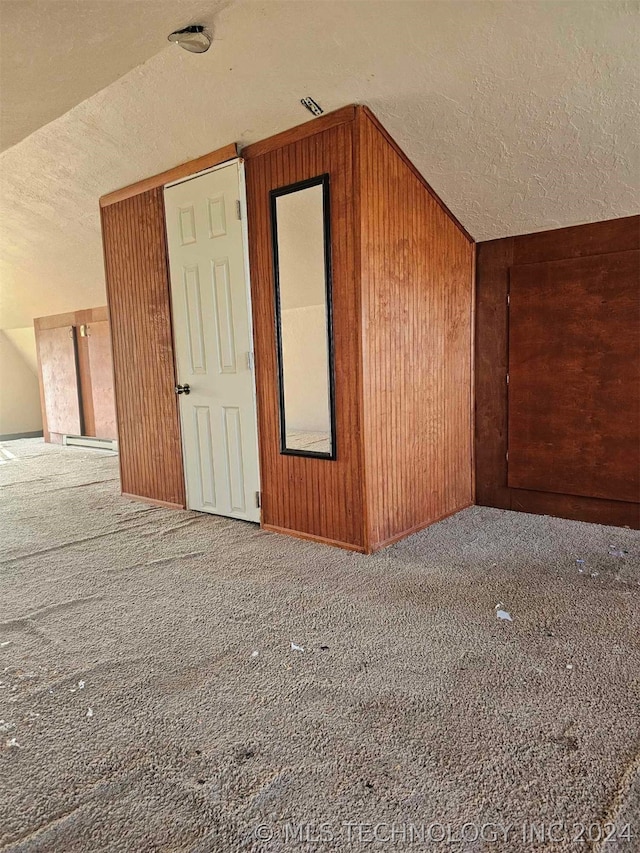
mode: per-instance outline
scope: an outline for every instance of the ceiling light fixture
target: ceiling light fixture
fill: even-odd
[[[169,41],[177,44],[184,49],[193,53],[203,53],[207,51],[211,44],[211,37],[205,30],[204,26],[200,25],[193,25],[171,33],[168,37]]]

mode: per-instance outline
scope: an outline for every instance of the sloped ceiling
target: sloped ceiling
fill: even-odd
[[[108,85],[167,46],[167,34],[189,24],[195,19],[204,24],[212,24],[217,11],[226,4],[220,0],[79,0],[0,0],[0,80],[2,96],[0,100],[0,151],[10,147]]]
[[[355,101],[369,105],[464,225],[479,240],[637,213],[638,160],[636,122],[640,93],[637,56],[639,9],[637,2],[351,2],[274,2],[234,2],[213,16],[214,44],[206,55],[191,55],[171,45],[0,155],[0,273],[2,280],[0,328],[29,325],[33,316],[101,304],[105,300],[98,209],[98,196],[231,142],[249,143],[309,119],[298,99],[311,94],[327,111]]]

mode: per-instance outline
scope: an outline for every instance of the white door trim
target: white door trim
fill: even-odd
[[[163,190],[184,183],[220,169],[225,168],[235,163],[241,162],[241,158],[237,157],[231,159],[207,168],[200,171],[167,183],[162,186]]]
[[[258,450],[257,463],[259,488],[261,492],[260,447],[261,447],[259,431],[255,363],[255,347],[251,288],[251,275],[249,254],[248,221],[246,190],[246,180],[244,158],[238,158],[239,192],[241,219],[241,226],[243,242],[243,250],[245,274],[246,292],[250,338],[251,367],[252,375],[256,431],[256,439]]]

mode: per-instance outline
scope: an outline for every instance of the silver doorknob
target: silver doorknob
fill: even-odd
[[[190,384],[179,385],[181,384],[175,386],[175,393],[179,395],[180,394],[190,395]]]

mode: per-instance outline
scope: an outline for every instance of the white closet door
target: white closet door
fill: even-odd
[[[239,163],[234,163],[165,189],[165,199],[178,387],[189,386],[189,393],[179,393],[188,508],[259,522],[259,476],[249,292],[245,262],[242,222],[239,217],[240,182]]]

